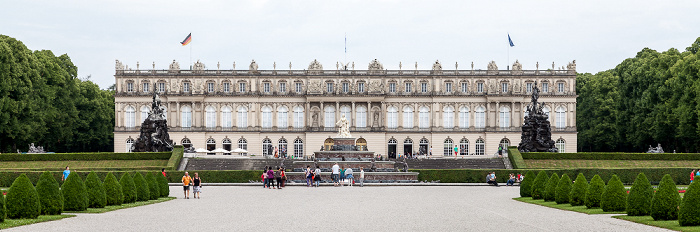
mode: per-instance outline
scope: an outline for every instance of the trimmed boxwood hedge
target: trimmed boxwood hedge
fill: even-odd
[[[678,219],[678,214],[680,202],[680,196],[677,188],[669,174],[663,177],[652,200],[651,209],[651,215],[654,220],[674,220]]]
[[[184,154],[184,146],[182,145],[175,145],[173,149],[172,153],[166,166],[168,170],[177,170],[180,164]]]
[[[571,189],[570,195],[570,199],[569,203],[573,206],[580,206],[585,204],[586,194],[589,185],[585,177],[582,173],[579,173]]]
[[[87,209],[89,202],[86,187],[84,183],[80,177],[76,172],[71,172],[66,180],[61,187],[61,192],[64,199],[64,210],[69,211],[83,211]]]
[[[605,183],[599,175],[595,175],[592,179],[586,192],[586,197],[585,204],[587,208],[595,208],[600,207],[600,203],[605,186]]]
[[[5,197],[2,195],[0,195],[1,196],[0,199],[0,223],[4,222],[6,216],[5,203]]]
[[[626,210],[628,216],[645,216],[650,215],[651,202],[654,194],[654,191],[652,187],[650,182],[644,173],[639,173],[638,177],[633,184],[630,190],[627,200],[627,205]]]
[[[553,173],[547,182],[545,189],[544,200],[547,201],[555,201],[556,193],[556,188],[560,179],[557,173]]]
[[[41,204],[41,214],[48,215],[58,215],[62,213],[64,201],[60,191],[59,183],[55,180],[50,172],[46,171],[41,176],[37,183],[36,188]]]
[[[148,199],[153,200],[157,200],[160,196],[160,191],[159,193],[160,188],[153,173],[150,172],[146,174],[145,179],[147,184],[149,188],[150,198]]]
[[[532,198],[536,200],[537,199],[543,199],[545,196],[545,190],[547,182],[547,176],[545,171],[540,171],[536,177],[533,183],[532,190]]]
[[[695,226],[700,225],[700,184],[696,181],[690,184],[690,185],[686,191],[681,203],[680,208],[678,219],[680,226]],[[695,178],[699,178],[697,175]]]
[[[167,160],[171,158],[172,152],[134,152],[132,153],[56,153],[34,154],[14,154],[10,153],[0,154],[0,161],[53,161],[76,160],[83,160],[87,161],[98,160]]]
[[[562,160],[566,159],[579,160],[700,160],[700,153],[666,153],[662,154],[650,153],[630,153],[608,152],[578,152],[576,153],[522,153],[521,155],[523,159],[539,159]]]
[[[534,171],[530,170],[525,174],[525,176],[520,185],[520,196],[523,197],[531,197],[532,195],[532,187],[535,177],[536,177]]]
[[[14,182],[8,191],[6,197],[7,218],[14,219],[19,219],[23,218],[32,219],[38,218],[41,212],[41,203],[39,199],[39,196],[34,186],[26,175],[20,175]]]
[[[509,146],[507,149],[508,153],[508,157],[511,164],[514,169],[522,169],[527,168],[527,167],[520,152],[517,148],[517,146]]]
[[[626,207],[627,193],[625,187],[616,175],[613,175],[606,186],[602,195],[601,202],[601,207],[604,212],[624,211]]]
[[[137,193],[136,186],[133,179],[130,174],[126,173],[124,173],[121,178],[119,182],[122,189],[123,199],[123,203],[131,203],[136,202],[137,198]]]
[[[114,175],[110,171],[105,178],[104,183],[105,192],[106,200],[106,205],[121,205],[123,201],[122,187],[121,186]]]
[[[568,175],[567,174],[563,174],[558,183],[556,188],[555,201],[558,205],[559,204],[569,203],[570,199],[571,188],[572,182]]]
[[[148,201],[151,197],[148,184],[146,180],[141,173],[137,172],[136,173],[133,178],[136,189],[136,197],[137,201]]]
[[[85,181],[86,188],[88,197],[88,207],[93,208],[104,208],[106,204],[106,195],[104,187],[101,181],[93,171],[87,177]]]
[[[169,187],[168,182],[165,176],[164,177],[161,173],[157,173],[156,175],[156,179],[158,183],[160,190],[159,188],[160,197],[168,197],[169,195]]]

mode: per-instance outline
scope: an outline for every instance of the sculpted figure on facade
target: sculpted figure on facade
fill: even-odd
[[[337,135],[338,138],[351,138],[351,136],[349,130],[349,121],[345,118],[345,114],[343,114],[342,113],[341,118],[336,124],[337,127],[338,125],[339,131]]]
[[[193,66],[193,70],[196,71],[203,71],[205,68],[204,64],[202,63],[198,60],[197,61]]]
[[[180,91],[180,83],[176,80],[171,83],[171,88],[170,88],[173,92],[177,92],[176,93]]]
[[[256,72],[258,69],[258,64],[254,61],[256,60],[252,60],[250,65],[249,66],[249,71],[254,72]]]
[[[439,61],[437,59],[434,64],[432,66],[432,72],[430,73],[438,74],[442,73],[442,67]]]
[[[118,60],[115,60],[115,69],[118,70],[123,70],[125,69],[123,63]]]
[[[320,80],[312,80],[309,82],[309,86],[308,88],[309,92],[317,92],[315,93],[321,92],[322,88]]]
[[[323,69],[322,63],[321,65],[315,58],[314,61],[311,62],[308,67],[308,70],[313,73],[321,73]]]
[[[368,66],[368,70],[373,71],[379,71],[384,69],[382,64],[376,59],[372,60]]]
[[[574,61],[572,62],[567,65],[567,69],[570,74],[575,74],[576,72],[576,60],[572,60]]]
[[[487,67],[488,71],[488,75],[494,75],[498,74],[498,67],[495,62],[496,61],[492,61],[488,63]]]
[[[514,64],[513,63],[512,70],[515,71],[522,71],[522,66],[516,58],[516,60]]]
[[[383,85],[380,80],[371,80],[371,81],[369,85],[369,91],[372,92],[382,92]]]

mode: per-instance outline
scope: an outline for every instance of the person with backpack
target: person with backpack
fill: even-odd
[[[499,145],[498,149],[498,153],[499,157],[502,157],[503,151],[503,146],[501,145]]]
[[[314,172],[314,180],[316,187],[319,187],[319,184],[321,180],[321,171],[319,167],[320,166],[316,166],[316,168]]]
[[[311,167],[307,165],[306,172],[305,170],[305,175],[306,179],[307,187],[311,187],[311,185],[313,177],[313,173],[310,168]]]

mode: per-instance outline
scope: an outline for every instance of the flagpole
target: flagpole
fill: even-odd
[[[191,71],[193,67],[192,58],[192,46],[193,46],[191,42],[190,43],[190,67]],[[191,41],[191,36],[190,38]],[[191,35],[191,33],[189,34]]]
[[[510,41],[509,32],[508,34],[509,42],[508,46],[507,55],[507,70],[509,70],[509,63],[510,65],[509,58],[509,50],[511,46],[510,45]]]

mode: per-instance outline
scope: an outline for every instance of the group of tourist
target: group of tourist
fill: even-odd
[[[190,186],[194,187],[193,188],[193,197],[196,199],[200,199],[201,195],[201,193],[202,181],[197,172],[195,172],[195,174],[194,178],[190,176],[188,172],[185,172],[185,173],[181,180],[183,184],[184,194],[184,199],[189,199]],[[163,171],[163,175],[165,175],[164,169]]]
[[[281,189],[286,186],[285,185],[287,179],[286,174],[283,167],[275,167],[274,171],[272,166],[266,166],[263,171],[261,178],[262,179],[264,188],[271,189]],[[275,187],[275,183],[276,181],[276,185]]]
[[[524,177],[525,176],[520,173],[516,174],[510,172],[509,177],[509,178],[506,183],[507,186],[512,186],[516,183],[518,183],[522,182],[522,181]],[[495,172],[490,172],[492,173],[487,173],[486,178],[486,182],[497,187],[501,187],[498,184],[496,177]]]
[[[690,176],[690,180],[691,184],[693,182],[696,175],[700,175],[700,169],[695,170],[694,168],[691,172]]]
[[[339,166],[337,162],[331,168],[332,173],[331,174],[331,178],[333,182],[336,187],[345,185],[343,183],[347,180],[349,186],[354,186],[355,180],[353,173],[353,169],[350,167],[343,169]],[[359,177],[360,187],[364,187],[364,171],[361,166]]]

